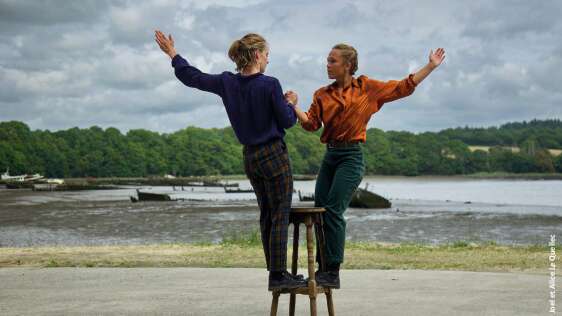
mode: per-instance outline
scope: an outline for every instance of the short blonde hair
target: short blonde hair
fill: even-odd
[[[246,67],[254,63],[255,63],[255,52],[258,51],[263,52],[267,47],[267,43],[264,37],[258,34],[253,33],[249,33],[244,36],[240,39],[236,40],[232,43],[228,52],[229,57],[236,65],[236,71],[242,71]]]
[[[337,49],[341,51],[341,54],[345,61],[351,63],[350,74],[354,75],[358,68],[358,55],[356,49],[352,46],[342,43],[336,45],[331,49]]]

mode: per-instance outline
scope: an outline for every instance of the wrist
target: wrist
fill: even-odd
[[[430,70],[433,70],[437,68],[439,66],[432,63],[433,62],[429,62],[428,65],[427,65]]]

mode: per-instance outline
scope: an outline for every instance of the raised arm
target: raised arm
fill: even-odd
[[[445,52],[443,48],[439,48],[434,52],[431,50],[428,63],[418,71],[401,80],[392,80],[384,82],[372,79],[369,79],[367,82],[369,89],[375,96],[375,98],[378,102],[373,103],[373,111],[378,111],[384,103],[390,102],[410,95],[414,92],[416,86],[420,83],[435,69],[441,64],[445,57]]]
[[[186,60],[176,52],[174,45],[174,41],[170,33],[167,38],[161,31],[157,30],[155,32],[155,39],[162,51],[172,59],[172,65],[174,68],[176,77],[187,86],[195,88],[222,96],[223,92],[223,87],[221,75],[214,75],[205,73],[193,66],[189,64],[187,60]]]
[[[415,73],[413,77],[413,81],[417,84],[421,83],[430,73],[440,65],[445,58],[445,52],[443,48],[438,48],[434,53],[431,49],[429,56],[429,62],[425,66]]]

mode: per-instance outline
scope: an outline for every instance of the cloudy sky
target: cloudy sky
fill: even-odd
[[[128,1],[0,0],[0,121],[16,120],[25,122],[33,129],[59,130],[74,127],[116,127],[123,131],[140,128],[163,132],[172,132],[190,125],[202,127],[223,127],[229,124],[220,99],[216,96],[185,87],[175,77],[168,57],[160,51],[153,38],[155,28],[174,35],[178,52],[203,71],[217,73],[235,68],[226,53],[232,41],[249,32],[257,32],[265,36],[271,46],[270,63],[266,73],[280,79],[284,89],[291,89],[299,93],[301,108],[308,109],[314,90],[330,83],[325,73],[325,59],[332,45],[341,42],[351,44],[359,50],[359,73],[381,80],[399,79],[425,65],[430,48],[445,47],[447,55],[444,64],[422,83],[411,97],[388,104],[370,120],[369,126],[386,130],[433,131],[456,126],[491,126],[513,121],[562,117],[562,40],[561,1],[375,1],[371,0],[343,1],[246,1],[232,0],[198,1],[176,0]]]

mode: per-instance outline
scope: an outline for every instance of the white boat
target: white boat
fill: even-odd
[[[32,175],[19,175],[13,176],[9,175],[9,169],[7,169],[0,177],[0,179],[4,181],[17,182],[25,182],[38,180],[44,178],[43,176],[37,173]]]
[[[62,179],[52,178],[54,179],[46,179],[46,183],[49,184],[60,184],[58,185],[64,184],[64,180]]]
[[[9,175],[9,167],[0,177],[0,179],[6,181],[10,181],[23,182],[25,178],[25,175],[23,175],[13,176]]]
[[[24,181],[32,181],[39,180],[44,178],[45,177],[37,173],[32,175],[27,175],[25,176]]]

